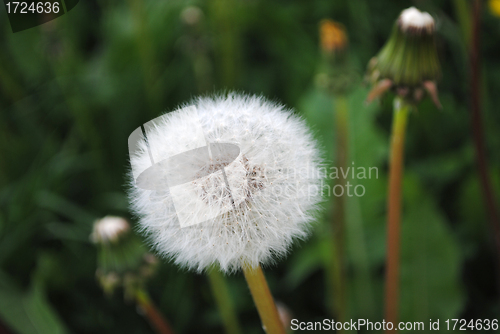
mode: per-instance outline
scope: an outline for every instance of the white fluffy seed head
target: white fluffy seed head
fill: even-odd
[[[93,229],[91,236],[91,240],[95,243],[103,243],[116,242],[121,236],[125,234],[130,230],[130,226],[128,222],[124,218],[112,216],[107,216],[103,218],[95,221]]]
[[[413,6],[402,11],[400,15],[398,21],[400,27],[403,32],[412,31],[420,32],[423,31],[430,33],[434,32],[435,26],[435,22],[433,18],[429,13],[421,11]]]
[[[239,153],[232,163],[220,165],[215,158],[205,162],[203,177],[195,178],[180,186],[190,188],[190,196],[176,198],[178,192],[171,187],[163,190],[146,190],[138,186],[132,174],[129,195],[132,209],[139,219],[140,227],[148,236],[157,252],[183,267],[201,272],[216,263],[225,272],[237,271],[244,265],[272,264],[276,258],[284,256],[295,238],[303,239],[307,236],[321,199],[321,161],[319,149],[304,121],[287,110],[281,105],[267,101],[262,97],[232,94],[199,98],[190,103],[196,108],[197,118],[208,146],[220,143],[237,145]],[[155,162],[177,155],[192,148],[197,136],[193,131],[193,114],[182,109],[166,114],[163,120],[147,133],[147,140]],[[130,156],[132,169],[143,169],[151,162],[147,144],[142,142],[137,153]],[[194,217],[222,209],[222,214],[189,226],[181,227],[182,216]]]

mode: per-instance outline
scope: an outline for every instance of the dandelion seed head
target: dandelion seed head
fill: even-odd
[[[286,255],[294,239],[306,239],[321,199],[320,187],[322,179],[320,150],[305,122],[281,105],[268,101],[261,97],[230,93],[225,95],[198,98],[188,105],[194,105],[206,143],[221,143],[234,145],[239,151],[233,162],[216,155],[200,162],[198,174],[181,186],[190,188],[190,195],[177,202],[172,188],[163,190],[148,190],[138,187],[131,172],[130,177],[131,184],[129,194],[132,209],[138,218],[140,228],[148,237],[157,252],[180,266],[200,272],[215,264],[228,273],[241,269],[242,265],[256,266],[269,264]],[[152,154],[158,161],[195,148],[200,144],[193,144],[193,114],[182,109],[166,114],[161,123],[150,129],[147,140]],[[132,168],[144,169],[151,164],[147,143],[143,142],[137,154],[131,155]],[[181,217],[203,216],[219,210],[223,213],[190,226],[181,227]]]
[[[112,216],[107,216],[95,221],[92,233],[90,237],[92,242],[97,243],[105,243],[118,241],[119,237],[130,230],[130,226],[128,222],[124,218]]]
[[[400,27],[402,31],[425,31],[429,33],[433,32],[435,28],[435,22],[433,18],[429,13],[421,11],[413,6],[402,11],[399,17],[398,22]]]

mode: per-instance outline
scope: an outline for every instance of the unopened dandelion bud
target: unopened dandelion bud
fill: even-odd
[[[394,26],[391,36],[378,55],[370,61],[368,68],[367,79],[375,86],[368,97],[368,102],[381,95],[391,88],[400,96],[413,104],[418,103],[424,95],[424,92],[428,93],[436,105],[440,108],[435,82],[440,78],[440,69],[435,40],[435,21],[429,13],[423,12],[413,7],[402,11]]]
[[[348,48],[349,44],[346,29],[342,24],[329,19],[325,19],[320,22],[319,34],[320,40],[320,45],[323,57],[323,62],[320,71],[317,75],[315,81],[318,87],[334,95],[343,94],[349,91],[357,80],[358,76],[356,72],[351,67],[348,60]]]
[[[342,24],[329,19],[325,19],[320,22],[320,45],[323,53],[331,56],[343,54],[346,50],[348,46],[348,40],[345,28]]]
[[[101,270],[97,269],[96,273],[96,277],[101,287],[105,293],[107,295],[111,295],[116,288],[117,288],[121,285],[121,281],[119,275],[114,272],[104,273]]]

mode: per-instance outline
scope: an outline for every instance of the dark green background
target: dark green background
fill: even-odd
[[[13,34],[4,9],[0,14],[0,323],[16,333],[152,333],[148,323],[118,293],[112,298],[106,298],[95,280],[97,250],[88,239],[94,220],[107,214],[120,215],[135,221],[127,207],[125,176],[128,170],[127,138],[135,128],[197,95],[229,89],[261,94],[294,108],[309,121],[333,164],[334,118],[334,99],[315,86],[315,77],[323,64],[318,41],[318,23],[329,17],[345,24],[351,41],[350,60],[360,79],[369,60],[380,49],[400,11],[412,4],[430,12],[437,20],[439,53],[444,74],[439,86],[443,110],[439,112],[427,98],[409,118],[406,158],[402,263],[402,321],[459,318],[473,319],[500,318],[493,247],[476,171],[470,126],[467,48],[466,39],[468,10],[460,21],[456,8],[470,1],[392,1],[388,0],[310,1],[223,0],[203,1],[88,1],[82,1],[66,15],[37,27]],[[380,179],[356,181],[366,187],[366,196],[348,200],[348,246],[349,318],[368,318],[381,321],[385,248],[385,205],[388,147],[393,95],[367,106],[363,103],[369,88],[358,82],[350,95],[350,160],[359,166],[380,168]],[[325,213],[319,217],[315,232],[308,242],[298,242],[288,258],[265,269],[274,297],[286,304],[301,321],[321,320],[329,315],[325,302],[324,265],[330,253],[323,235],[333,216],[331,198],[325,201]],[[184,271],[164,261],[147,289],[178,333],[219,333],[223,330],[206,277]],[[500,195],[500,62],[500,18],[491,14],[485,1],[482,16],[482,90],[485,134],[490,169],[498,199]],[[262,333],[257,314],[241,273],[227,279],[245,333]],[[185,24],[181,14],[188,5],[196,5],[205,13],[196,27]]]

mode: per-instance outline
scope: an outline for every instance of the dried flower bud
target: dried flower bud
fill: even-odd
[[[381,95],[390,88],[394,89],[396,93],[411,103],[418,103],[423,96],[424,91],[428,93],[436,105],[440,108],[435,81],[440,77],[440,67],[435,44],[435,21],[429,13],[419,11],[414,6],[402,11],[393,29],[391,36],[378,55],[370,61],[366,78],[375,86],[368,96],[368,102]]]

